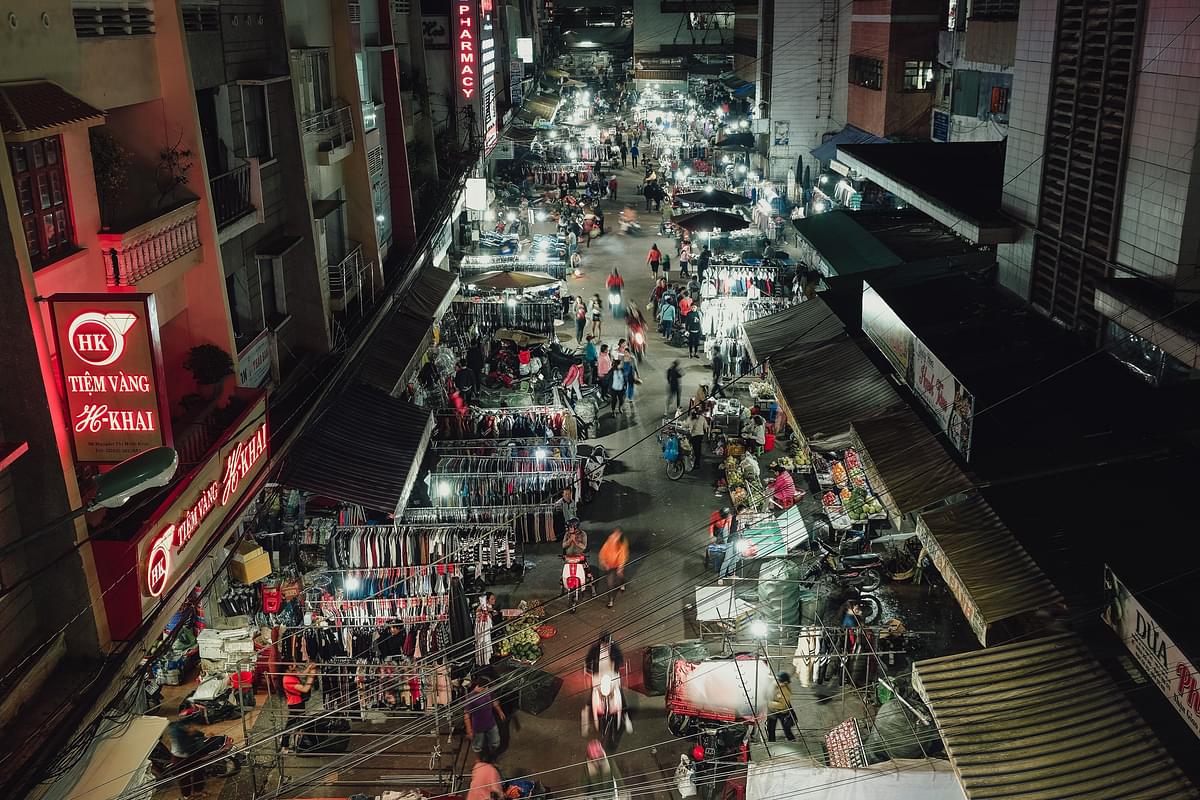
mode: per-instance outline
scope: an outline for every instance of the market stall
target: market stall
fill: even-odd
[[[1062,596],[984,499],[977,495],[955,504],[917,515],[916,531],[925,550],[958,603],[981,644],[986,646],[993,627],[1002,624],[1015,625],[1024,617],[1045,609],[1059,609],[1063,603]]]
[[[822,298],[816,297],[771,314],[746,321],[743,325],[742,335],[753,362],[760,365],[778,355],[793,354],[833,340],[846,337],[845,328],[836,314]]]
[[[913,667],[913,685],[927,704],[942,737],[963,793],[969,798],[1003,797],[1027,800],[1052,797],[1135,798],[1142,800],[1187,800],[1200,794],[1127,698],[1128,688],[1117,685],[1076,634],[1066,633],[968,653],[920,661]]]

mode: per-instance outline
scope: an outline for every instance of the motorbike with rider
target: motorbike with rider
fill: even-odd
[[[625,707],[621,681],[621,674],[625,664],[623,654],[608,631],[604,631],[589,650],[585,658],[585,670],[589,676],[592,688],[589,705],[582,710],[581,719],[582,736],[588,736],[589,727],[599,736],[606,750],[611,753],[617,746],[623,732],[632,732],[632,723]]]

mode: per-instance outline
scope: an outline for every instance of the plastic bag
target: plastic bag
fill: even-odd
[[[680,762],[675,771],[675,782],[676,788],[682,798],[695,797],[697,790],[694,781],[694,768],[686,754],[680,755]]]

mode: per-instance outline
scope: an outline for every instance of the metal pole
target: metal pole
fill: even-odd
[[[241,679],[243,674],[248,671],[253,675],[253,671],[244,666],[239,664],[237,668],[239,672],[238,676],[238,693],[241,710],[240,716],[245,746],[247,746],[247,761],[251,783],[251,798],[257,797],[258,791],[258,785],[256,777],[255,762],[253,754],[249,749],[250,739],[250,731],[246,719],[245,681]]]

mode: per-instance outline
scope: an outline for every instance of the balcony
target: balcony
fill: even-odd
[[[251,161],[210,179],[210,195],[219,235],[219,242],[223,244],[264,220],[261,210],[261,179],[257,159]]]
[[[337,263],[328,265],[329,292],[332,311],[345,311],[351,302],[357,297],[361,306],[363,301],[362,292],[365,283],[371,279],[368,273],[370,263],[363,259],[361,245],[355,243],[351,251]]]
[[[301,122],[305,138],[310,137],[317,141],[317,151],[318,163],[324,166],[335,165],[353,152],[355,133],[351,108],[345,104],[332,109],[321,111],[306,118]]]
[[[149,290],[169,282],[192,266],[200,262],[202,257],[197,218],[198,200],[194,200],[146,222],[119,233],[101,232],[98,236],[98,242],[106,273],[107,284],[111,287],[137,287]],[[150,277],[154,275],[153,286],[146,285]]]

